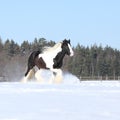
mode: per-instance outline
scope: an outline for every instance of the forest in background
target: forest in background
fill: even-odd
[[[75,53],[73,57],[65,56],[64,60],[63,67],[62,66],[63,71],[67,71],[75,75],[79,78],[83,78],[82,77],[87,79],[90,77],[95,78],[96,76],[101,79],[102,78],[100,77],[105,78],[109,77],[109,79],[118,79],[120,75],[120,51],[116,49],[114,49],[108,46],[104,47],[101,46],[103,45],[96,46],[98,45],[94,44],[91,46],[87,47],[83,46],[78,43],[77,45],[73,47],[74,53]],[[21,45],[17,44],[14,40],[7,39],[4,43],[1,38],[0,41],[0,81],[18,81],[23,77],[26,70],[28,57],[29,57],[30,53],[35,50],[40,50],[45,46],[52,46],[56,43],[55,42],[51,40],[49,41],[44,38],[36,38],[32,41],[34,42],[29,42],[29,40],[25,40]]]

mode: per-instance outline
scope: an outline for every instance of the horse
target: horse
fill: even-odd
[[[63,63],[63,57],[64,59],[65,55],[72,56],[74,55],[74,53],[71,46],[70,39],[68,40],[65,39],[61,42],[57,43],[52,47],[43,47],[45,48],[41,51],[33,51],[30,55],[28,59],[27,70],[24,77],[24,82],[25,82],[30,79],[33,75],[34,73],[35,78],[40,82],[42,82],[44,80],[41,75],[42,70],[46,69],[52,71],[52,76],[50,81],[53,82],[59,83],[62,82],[62,72],[61,68]],[[38,68],[37,73],[35,70],[36,66]]]

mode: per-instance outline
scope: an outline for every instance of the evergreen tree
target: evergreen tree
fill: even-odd
[[[21,54],[26,54],[30,53],[31,49],[30,50],[31,46],[28,41],[23,41],[23,43],[21,45]]]
[[[0,40],[0,53],[3,49],[3,45],[1,37]]]

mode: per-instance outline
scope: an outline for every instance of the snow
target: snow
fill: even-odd
[[[66,82],[62,84],[40,84],[36,82],[21,83],[19,82],[1,82],[0,85],[0,120],[120,120],[120,81],[97,81],[99,82],[93,81],[83,81],[79,83],[73,82],[74,83],[70,82],[72,84],[67,84],[67,82]]]

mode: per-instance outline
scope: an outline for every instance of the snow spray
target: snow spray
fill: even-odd
[[[38,70],[35,74],[35,77],[33,79],[29,80],[28,81],[28,82],[32,81],[33,82],[37,82],[41,84],[79,84],[80,82],[80,80],[74,75],[68,72],[64,72],[64,70],[62,74],[62,79],[63,79],[60,83],[59,80],[58,81],[57,83],[54,79],[54,76],[52,72],[48,70],[44,70],[44,69],[41,71]],[[58,80],[59,78],[59,76],[58,74],[57,78]],[[23,80],[22,81],[23,83]]]

